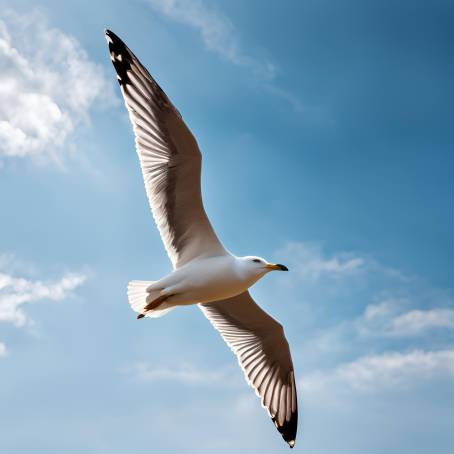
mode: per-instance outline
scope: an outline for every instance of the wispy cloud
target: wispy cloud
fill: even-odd
[[[59,301],[64,299],[71,295],[74,290],[85,282],[86,276],[82,274],[72,273],[66,274],[58,280],[49,282],[44,282],[40,280],[31,280],[21,277],[15,277],[4,272],[0,272],[0,322],[8,322],[20,327],[25,325],[29,320],[23,309],[23,305],[43,300],[54,301]]]
[[[305,377],[300,381],[300,385],[304,391],[315,391],[334,385],[347,386],[352,389],[371,392],[383,389],[396,387],[401,385],[412,386],[433,378],[454,378],[454,349],[437,351],[429,351],[415,350],[407,353],[393,352],[388,352],[378,355],[373,355],[361,357],[351,362],[340,365],[333,370],[313,373]]]
[[[189,26],[198,31],[207,49],[221,56],[236,65],[247,67],[251,69],[259,76],[265,79],[270,80],[274,78],[276,72],[276,68],[273,63],[252,57],[244,53],[237,37],[238,33],[231,21],[220,11],[215,9],[212,4],[209,4],[200,0],[148,0],[154,10],[175,21]]]
[[[223,386],[232,382],[232,378],[234,374],[231,367],[225,367],[214,370],[202,369],[190,364],[181,364],[171,367],[156,366],[145,362],[138,362],[125,369],[125,372],[140,381],[173,381],[181,383],[194,385],[197,384],[205,384]]]
[[[423,279],[378,263],[374,258],[358,252],[328,252],[317,243],[290,243],[275,253],[278,258],[288,265],[292,272],[280,277],[277,285],[273,285],[267,293],[275,300],[290,302],[290,309],[303,325],[305,340],[295,351],[309,370],[319,369],[321,365],[334,365],[353,357],[362,357],[371,352],[385,355],[388,350],[395,351],[397,345],[402,352],[416,350],[433,351],[450,346],[454,338],[454,298],[448,290],[433,287]]]
[[[398,301],[385,301],[378,304],[373,304],[366,307],[364,314],[354,322],[359,332],[363,335],[400,337],[420,336],[435,329],[454,329],[454,309],[448,308],[435,307],[430,309],[416,309],[405,310],[405,306],[409,303]]]
[[[153,10],[173,21],[190,27],[198,32],[206,48],[232,64],[248,69],[259,79],[259,87],[265,92],[287,103],[298,113],[303,113],[306,109],[296,94],[289,91],[278,85],[276,79],[279,72],[278,66],[269,59],[255,57],[244,51],[239,38],[240,32],[226,15],[212,4],[203,0],[147,0]]]
[[[2,69],[0,76],[0,156],[29,157],[59,160],[67,147],[70,138],[78,125],[88,120],[91,107],[97,101],[106,101],[113,98],[111,84],[106,81],[101,66],[92,61],[76,39],[58,29],[48,26],[45,18],[41,13],[33,12],[25,16],[20,16],[11,11],[3,12],[0,22],[0,65]]]
[[[297,273],[296,279],[314,280],[315,281],[323,277],[334,277],[349,276],[365,269],[366,263],[366,259],[356,254],[350,253],[337,253],[330,256],[324,252],[321,246],[315,243],[291,242],[277,252],[277,255],[287,257],[292,266],[292,270]]]
[[[0,342],[0,358],[5,357],[7,353],[6,345],[4,343]]]
[[[435,308],[437,309],[425,310],[412,310],[396,317],[392,321],[392,332],[401,334],[402,335],[413,335],[435,328],[443,328],[454,329],[454,310],[449,309]]]

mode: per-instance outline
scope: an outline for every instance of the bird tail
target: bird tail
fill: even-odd
[[[128,300],[132,309],[140,315],[155,318],[161,317],[176,307],[174,306],[169,307],[169,303],[164,302],[155,309],[145,311],[145,307],[150,300],[153,300],[159,297],[159,290],[147,292],[147,288],[152,285],[155,281],[130,281],[128,284]],[[156,291],[156,295],[152,294]]]

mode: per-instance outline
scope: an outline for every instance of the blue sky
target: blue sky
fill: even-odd
[[[454,179],[453,1],[392,1],[245,2],[149,0],[122,2],[0,0],[0,203],[2,210],[0,253],[0,451],[17,453],[238,452],[276,453],[287,449],[244,380],[233,356],[196,307],[175,311],[162,319],[137,322],[126,301],[126,283],[132,279],[157,279],[171,269],[148,208],[127,114],[119,95],[102,31],[108,27],[124,39],[167,91],[198,139],[204,158],[203,189],[206,208],[225,245],[237,255],[258,255],[287,264],[292,272],[269,275],[251,291],[259,303],[284,324],[293,354],[298,381],[301,419],[296,451],[308,453],[451,453],[453,441],[454,369]]]

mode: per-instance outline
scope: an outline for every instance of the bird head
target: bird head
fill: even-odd
[[[288,271],[288,269],[285,265],[279,264],[271,263],[264,259],[260,257],[256,256],[247,256],[241,258],[244,265],[248,270],[257,272],[259,274],[264,274],[268,272],[276,270],[281,271]]]

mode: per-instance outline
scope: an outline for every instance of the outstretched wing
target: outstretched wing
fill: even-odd
[[[147,195],[152,212],[168,254],[175,268],[179,267],[196,257],[218,255],[226,252],[216,235],[204,210],[200,187],[201,156],[196,140],[169,99],[153,78],[137,58],[113,32],[107,30],[106,35],[112,60],[133,127],[137,152],[140,160]]]
[[[285,337],[282,325],[270,316],[257,305],[247,291],[237,296],[225,300],[198,305],[235,354],[249,384],[255,388],[256,392],[261,398],[261,403],[268,411],[274,423],[284,439],[292,448],[295,443],[298,416],[297,409],[297,396],[293,365],[288,343]]]

